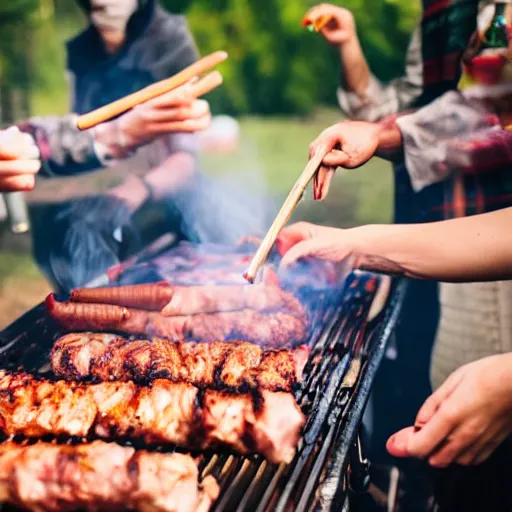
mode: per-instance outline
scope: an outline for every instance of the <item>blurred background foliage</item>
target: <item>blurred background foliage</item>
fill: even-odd
[[[231,154],[202,154],[198,165],[207,173],[243,183],[257,183],[268,195],[279,198],[288,192],[305,162],[309,143],[327,126],[339,120],[341,115],[336,105],[336,90],[340,76],[339,58],[335,49],[329,47],[320,35],[305,32],[300,23],[304,13],[315,3],[309,0],[160,0],[169,11],[185,14],[202,54],[223,48],[230,53],[230,59],[223,64],[224,86],[209,96],[213,112],[235,114],[240,118],[241,138],[239,149]],[[0,0],[0,122],[5,125],[35,115],[57,115],[69,112],[68,87],[65,76],[65,42],[85,27],[86,19],[73,0]],[[390,222],[392,210],[392,173],[388,163],[378,159],[373,159],[361,169],[336,173],[329,196],[322,204],[306,199],[299,206],[294,218],[343,227],[361,224]],[[354,12],[361,40],[372,69],[379,78],[386,81],[402,74],[406,47],[410,33],[419,16],[419,0],[335,0]],[[30,235],[11,235],[5,222],[0,221],[0,329],[43,298],[51,290],[30,256]],[[29,206],[98,192],[121,181],[127,171],[109,169],[75,178],[39,180],[36,189],[26,196]]]
[[[230,58],[222,69],[226,85],[211,96],[214,111],[235,114],[308,114],[319,104],[335,104],[335,89],[339,82],[339,58],[336,51],[328,46],[321,36],[304,31],[300,23],[304,13],[315,3],[307,0],[162,0],[162,4],[170,11],[185,14],[202,54],[219,49],[229,50]],[[30,89],[30,101],[35,112],[42,114],[63,110],[67,107],[66,85],[62,70],[64,66],[64,51],[63,42],[83,27],[85,19],[73,0],[10,0],[0,5],[0,22],[2,26],[0,49],[0,71],[12,85]],[[372,69],[378,77],[386,81],[401,74],[403,67],[403,57],[410,33],[419,16],[419,2],[408,0],[343,0],[340,4],[352,10],[357,20],[358,32]],[[28,70],[31,76],[30,84],[25,83]],[[26,66],[20,66],[20,61],[26,61]]]

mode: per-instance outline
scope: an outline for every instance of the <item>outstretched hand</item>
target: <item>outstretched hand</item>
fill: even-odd
[[[492,453],[512,432],[512,353],[488,357],[466,365],[454,372],[437,391],[428,398],[418,413],[415,427],[408,427],[393,435],[387,442],[387,448],[391,455],[398,457],[411,457],[425,459],[434,467],[445,467],[452,463],[467,465],[479,464],[485,461]]]
[[[313,258],[337,263],[345,261],[354,254],[354,248],[350,243],[350,237],[345,237],[346,230],[321,226],[305,222],[299,222],[283,229],[276,240],[276,246],[278,251],[282,256],[281,266],[288,267],[300,260],[309,258]]]

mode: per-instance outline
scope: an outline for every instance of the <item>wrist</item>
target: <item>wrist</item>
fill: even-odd
[[[121,119],[116,119],[116,120],[100,124],[93,130],[94,138],[96,143],[101,145],[109,157],[115,159],[124,159],[132,153],[132,146],[123,131],[120,123]]]
[[[403,248],[403,240],[405,233],[402,233],[402,226],[384,225],[369,225],[347,230],[347,234],[351,240],[351,244],[356,261],[356,267],[362,270],[379,272],[392,275],[408,275],[407,262]]]
[[[391,116],[393,117],[385,119],[377,124],[376,130],[378,141],[377,155],[385,158],[389,158],[402,151],[403,141],[402,134],[396,122],[396,116]]]

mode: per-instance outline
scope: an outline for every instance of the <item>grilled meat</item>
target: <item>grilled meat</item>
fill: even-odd
[[[144,510],[174,512],[207,512],[219,493],[218,485],[212,477],[206,477],[201,488],[198,484],[198,467],[189,455],[151,453],[100,441],[96,441],[90,444],[61,446],[42,442],[32,445],[22,446],[9,442],[0,445],[0,501],[10,503],[24,509],[41,511],[104,510]]]
[[[58,376],[67,380],[120,381],[133,380],[140,383],[148,383],[158,378],[164,378],[176,382],[185,382],[200,387],[220,389],[231,388],[241,389],[256,388],[274,391],[291,391],[301,380],[302,372],[309,354],[308,348],[303,346],[296,349],[264,350],[257,345],[248,342],[178,343],[158,338],[151,340],[130,340],[116,335],[100,333],[73,333],[62,336],[55,342],[51,356],[53,372]]]
[[[193,315],[203,313],[229,312],[250,309],[263,312],[278,311],[286,311],[299,316],[304,314],[299,301],[290,293],[282,290],[276,286],[268,286],[264,284],[237,286],[173,286],[161,281],[161,283],[99,288],[80,288],[71,291],[70,300],[74,302],[117,305],[151,311],[161,311],[165,316]]]
[[[112,331],[144,336],[155,336],[177,341],[199,341],[210,342],[220,340],[233,340],[242,339],[268,346],[280,347],[303,342],[308,338],[307,319],[282,312],[277,312],[266,314],[247,309],[235,312],[168,317],[159,313],[127,308],[119,306],[102,304],[88,304],[57,301],[51,293],[46,300],[46,306],[50,315],[67,331]]]
[[[212,449],[223,445],[241,453],[259,452],[273,462],[290,461],[293,457],[305,418],[290,393],[263,391],[259,393],[237,394],[208,390],[203,392],[191,385],[160,379],[154,381],[151,387],[139,387],[132,382],[108,382],[91,385],[62,381],[37,380],[27,373],[12,374],[0,370],[0,429],[7,435],[24,435],[28,437],[40,437],[48,434],[113,439],[117,437],[141,440],[149,444],[161,444],[170,443],[196,449]]]
[[[167,305],[174,295],[174,291],[173,287],[165,282],[160,282],[156,283],[113,287],[91,288],[79,288],[75,289],[70,292],[70,301],[77,302],[103,304],[110,304],[137,308],[150,311],[160,311]]]

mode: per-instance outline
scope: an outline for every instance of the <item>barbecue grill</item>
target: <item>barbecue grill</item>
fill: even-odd
[[[222,489],[213,511],[263,511],[350,510],[350,493],[365,491],[369,480],[369,466],[363,455],[359,439],[359,429],[371,386],[398,317],[406,285],[402,280],[393,280],[383,308],[375,314],[373,310],[376,294],[383,289],[383,276],[364,272],[350,272],[333,291],[336,300],[310,290],[315,306],[310,309],[314,318],[310,341],[311,355],[304,372],[303,385],[296,393],[296,400],[309,418],[292,464],[271,465],[260,456],[245,457],[226,452],[201,453],[201,475],[214,475]],[[44,305],[40,304],[22,316],[0,334],[0,367],[15,370],[20,369],[52,378],[49,360],[49,353],[55,339],[62,334],[47,314]],[[102,276],[92,284],[125,283],[133,278],[140,281],[140,273],[131,271],[137,266],[169,250],[169,245],[160,242],[150,250]]]

